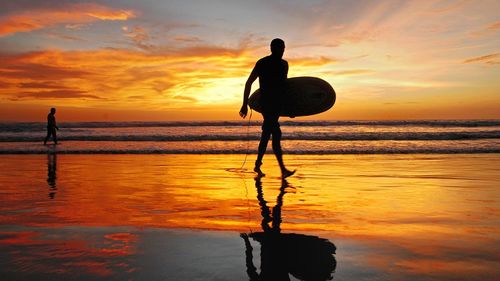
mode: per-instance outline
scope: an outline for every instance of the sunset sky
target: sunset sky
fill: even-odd
[[[0,121],[43,121],[50,107],[58,107],[58,119],[62,121],[165,120],[237,120],[244,84],[256,61],[269,53],[269,41],[278,36],[286,41],[285,58],[290,64],[289,76],[316,76],[331,82],[337,93],[337,103],[331,111],[308,118],[333,120],[356,119],[500,119],[500,0],[489,0],[339,1],[212,0],[208,1],[173,0],[117,1],[24,1],[0,2]]]

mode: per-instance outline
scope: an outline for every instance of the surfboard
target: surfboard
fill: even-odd
[[[336,94],[332,86],[324,80],[314,77],[294,77],[287,79],[286,84],[285,95],[283,98],[283,104],[280,116],[292,117],[312,115],[327,111],[335,104],[336,98]],[[248,105],[254,110],[258,112],[262,112],[262,108],[260,101],[261,92],[258,88],[249,98]]]

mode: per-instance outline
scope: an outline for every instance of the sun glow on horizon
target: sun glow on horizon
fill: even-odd
[[[126,1],[110,1],[107,5],[88,2],[78,3],[63,1],[59,4],[42,4],[35,1],[1,4],[0,27],[0,121],[34,121],[50,107],[57,106],[66,121],[153,120],[237,119],[244,84],[255,62],[269,53],[269,41],[275,37],[283,37],[287,47],[284,58],[290,63],[289,76],[316,76],[331,82],[337,93],[337,103],[331,111],[310,118],[317,119],[429,119],[500,118],[497,108],[500,103],[500,54],[498,48],[500,41],[497,12],[500,4],[494,1],[458,2],[437,0],[400,2],[387,1],[362,1],[354,3],[342,1],[279,3],[258,2],[251,9],[242,2],[216,1],[226,8],[216,10],[202,4],[174,2],[170,3],[130,3]],[[254,83],[253,90],[258,89],[258,83]]]

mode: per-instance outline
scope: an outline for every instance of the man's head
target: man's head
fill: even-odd
[[[51,108],[50,111],[51,114],[55,114],[56,113],[56,109],[55,108]]]
[[[277,56],[281,58],[283,55],[285,48],[285,44],[283,40],[278,38],[276,38],[272,40],[270,45],[271,49],[271,52],[273,56]]]

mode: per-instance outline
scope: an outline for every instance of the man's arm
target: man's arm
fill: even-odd
[[[251,88],[252,83],[257,79],[258,75],[257,66],[255,66],[247,80],[245,86],[243,98],[243,103],[239,113],[242,118],[245,118],[247,114],[248,110],[247,105],[248,107],[248,99],[250,94]]]
[[[285,80],[288,78],[288,74],[289,66],[287,61],[285,59],[284,63],[285,65]],[[290,118],[295,118],[295,116],[290,116]]]

